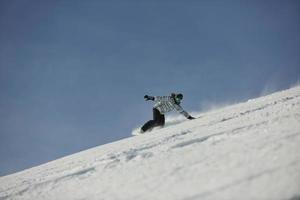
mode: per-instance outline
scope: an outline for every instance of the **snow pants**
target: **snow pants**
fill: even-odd
[[[159,110],[155,108],[153,108],[153,120],[150,120],[142,126],[141,130],[142,129],[143,132],[144,130],[144,132],[155,127],[160,126],[164,126],[165,122],[165,116],[162,114],[161,114]]]

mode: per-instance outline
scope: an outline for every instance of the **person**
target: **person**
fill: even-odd
[[[141,128],[140,132],[143,133],[155,127],[159,127],[159,126],[163,127],[165,123],[165,118],[164,114],[171,111],[175,109],[181,114],[185,116],[186,118],[191,120],[195,118],[188,114],[180,105],[181,102],[184,96],[180,93],[177,94],[173,93],[169,96],[151,96],[145,95],[144,98],[147,101],[151,100],[155,102],[155,104],[153,108],[153,120],[150,120],[144,124]]]

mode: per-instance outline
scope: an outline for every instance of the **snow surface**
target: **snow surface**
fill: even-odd
[[[300,200],[300,87],[298,86],[290,89],[246,102],[199,114],[197,120],[179,120],[171,125],[144,135],[132,137],[77,153],[21,172],[6,176],[0,178],[0,199],[61,200],[141,199],[148,199],[175,200],[179,199],[192,200],[197,199],[256,200]]]

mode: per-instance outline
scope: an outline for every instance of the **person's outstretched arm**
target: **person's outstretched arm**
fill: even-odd
[[[144,98],[146,101],[151,100],[156,102],[169,101],[171,97],[169,96],[153,96],[145,95]]]
[[[191,119],[195,119],[195,118],[188,114],[180,105],[176,104],[175,107],[178,112],[183,115],[188,119],[193,120]]]

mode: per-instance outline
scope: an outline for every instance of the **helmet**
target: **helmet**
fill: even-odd
[[[183,98],[183,95],[180,93],[177,94],[176,93],[174,98],[177,103],[180,103]]]
[[[175,95],[175,98],[177,98],[181,100],[183,99],[183,95],[180,93],[179,93]]]

